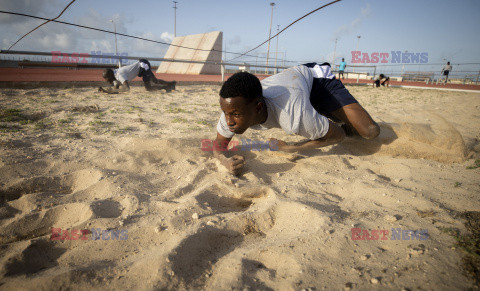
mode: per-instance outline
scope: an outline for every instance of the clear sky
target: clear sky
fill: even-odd
[[[280,35],[278,51],[286,53],[286,59],[300,63],[307,61],[332,62],[336,38],[336,64],[343,56],[349,64],[352,58],[351,52],[358,46],[360,51],[369,53],[398,51],[414,53],[428,53],[428,63],[433,64],[443,63],[448,60],[454,63],[480,63],[480,1],[476,0],[381,0],[344,0],[319,11],[298,22]],[[268,38],[271,10],[270,1],[254,0],[177,0],[177,36],[222,30],[227,51],[242,53],[256,46]],[[59,20],[113,30],[112,17],[116,20],[118,32],[169,42],[173,39],[174,30],[174,15],[173,2],[164,0],[126,1],[122,0],[77,0]],[[53,23],[49,23],[20,42],[12,49],[19,50],[85,52],[96,50],[107,52],[115,52],[113,35]],[[279,24],[281,29],[298,18],[331,1],[295,0],[273,0],[276,4],[273,13],[272,36]],[[0,10],[4,10],[32,14],[45,17],[55,17],[71,0],[0,0]],[[0,39],[2,49],[6,49],[21,36],[42,21],[16,16],[0,15]],[[132,56],[163,57],[167,46],[119,37],[118,50]],[[249,54],[261,56],[258,61],[265,61],[267,44]],[[274,57],[276,39],[271,41],[270,58]],[[254,63],[256,57],[238,59],[234,62],[248,61]],[[235,56],[227,53],[227,61]]]

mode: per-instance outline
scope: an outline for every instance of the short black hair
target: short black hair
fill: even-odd
[[[102,73],[103,78],[107,78],[110,77],[114,78],[114,73],[112,69],[108,68],[106,68],[105,70],[104,68],[103,75]]]
[[[240,72],[233,75],[224,82],[220,91],[220,97],[225,98],[239,97],[240,96],[250,101],[258,98],[262,98],[263,94],[261,84],[258,78],[254,75],[247,72]]]
[[[384,74],[380,74],[380,78],[384,78],[386,76]]]

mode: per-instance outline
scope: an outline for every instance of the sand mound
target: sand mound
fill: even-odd
[[[391,122],[387,123],[383,122],[379,123],[381,129],[381,133],[379,137],[367,143],[365,141],[357,139],[350,139],[345,142],[345,146],[351,151],[356,154],[386,154],[395,157],[400,157],[418,159],[429,159],[447,163],[465,161],[467,149],[462,136],[453,125],[437,114],[431,112],[419,114],[411,114],[410,119],[416,122]]]

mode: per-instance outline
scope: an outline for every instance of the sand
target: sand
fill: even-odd
[[[472,233],[470,226],[480,210],[480,168],[474,166],[480,155],[480,94],[431,90],[348,86],[351,92],[381,125],[382,133],[377,139],[369,141],[351,138],[338,145],[292,155],[266,151],[246,151],[247,166],[242,176],[233,177],[206,151],[201,151],[201,139],[215,138],[219,113],[217,85],[177,86],[177,91],[146,93],[142,87],[133,87],[130,93],[118,95],[102,95],[92,88],[72,89],[1,89],[0,97],[0,289],[85,289],[96,288],[119,289],[188,289],[221,290],[234,289],[317,290],[362,289],[449,290],[475,288],[471,274],[476,262],[466,260],[472,253],[463,252],[456,239]],[[294,142],[303,139],[276,129],[265,131],[247,131],[242,138],[264,141],[272,137]],[[370,233],[388,231],[387,239],[352,240],[352,228]],[[406,232],[406,237],[393,239],[392,229]],[[92,229],[105,235],[96,240]],[[417,231],[417,237],[408,234],[408,230]]]

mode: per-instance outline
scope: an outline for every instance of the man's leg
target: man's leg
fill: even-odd
[[[347,135],[350,135],[356,133],[366,139],[372,139],[378,136],[380,132],[380,128],[377,123],[373,120],[367,111],[358,103],[352,103],[334,111],[331,114],[345,123],[346,126],[341,127],[346,131]]]
[[[152,81],[156,84],[162,85],[161,89],[166,89],[168,93],[169,92],[173,90],[175,90],[176,85],[176,81],[169,82],[161,79],[157,79],[153,72],[151,70],[150,72],[150,77]]]

